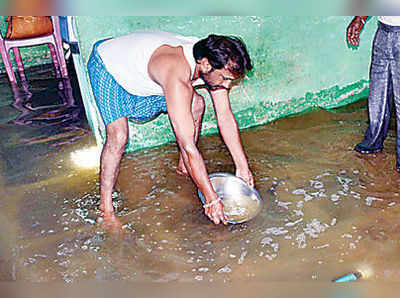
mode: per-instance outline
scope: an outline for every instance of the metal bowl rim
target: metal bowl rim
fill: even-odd
[[[255,217],[258,214],[262,208],[262,200],[258,192],[254,187],[252,188],[248,187],[244,180],[232,174],[224,172],[218,172],[209,175],[209,179],[216,177],[231,177],[241,180],[239,181],[243,184],[253,192],[256,196],[259,202],[259,207],[257,212],[251,217],[245,220],[241,221],[228,220],[229,223],[236,224],[243,223],[249,221]],[[204,204],[205,200],[204,196],[200,190],[199,188],[198,190],[198,195],[203,204]]]

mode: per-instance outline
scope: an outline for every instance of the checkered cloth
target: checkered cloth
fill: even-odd
[[[138,96],[128,93],[123,87],[119,85],[109,72],[106,69],[97,50],[98,46],[106,40],[100,40],[94,44],[88,63],[88,70],[94,96],[105,125],[106,125],[122,117],[127,117],[132,120],[141,122],[151,120],[163,112],[167,111],[166,101],[164,96],[157,95],[147,96]]]

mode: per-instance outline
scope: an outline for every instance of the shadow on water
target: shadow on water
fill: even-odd
[[[28,80],[19,82],[18,86],[8,84],[7,76],[3,75],[0,81],[0,137],[2,141],[0,145],[0,156],[6,184],[18,184],[37,181],[46,178],[52,172],[38,171],[38,167],[46,167],[46,160],[49,154],[58,150],[59,146],[68,143],[72,143],[89,132],[76,77],[72,75],[71,78],[56,79],[52,70],[52,65],[32,67],[28,72]],[[69,64],[69,73],[74,75],[74,69]]]

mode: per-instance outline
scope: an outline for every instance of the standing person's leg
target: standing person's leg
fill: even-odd
[[[399,173],[400,171],[400,63],[396,63],[395,61],[393,68],[393,85],[394,101],[395,105],[396,123],[396,169]]]
[[[195,91],[194,92],[192,104],[192,113],[194,121],[195,127],[195,143],[197,143],[199,136],[200,131],[203,117],[205,109],[205,104],[203,96],[202,96]],[[178,164],[177,171],[178,174],[187,176],[188,172],[184,164],[183,159],[181,154],[179,154],[179,160]]]
[[[106,141],[102,151],[100,163],[100,204],[99,209],[104,212],[104,216],[109,216],[114,214],[114,210],[112,202],[112,192],[118,176],[120,162],[126,145],[128,141],[128,122],[126,117],[123,117],[108,124],[106,128]]]
[[[396,168],[399,173],[400,171],[400,26],[397,32],[393,34],[393,59],[391,62],[391,69],[393,85],[393,90],[395,107],[396,119]]]
[[[393,103],[392,84],[391,80],[387,38],[388,33],[380,29],[379,28],[374,39],[372,58],[370,70],[370,90],[368,100],[369,125],[362,141],[355,148],[355,150],[361,153],[372,153],[381,152],[383,148],[383,143],[387,135]]]
[[[128,141],[128,123],[127,116],[134,114],[137,97],[129,93],[119,85],[105,67],[97,50],[98,46],[106,40],[102,40],[95,43],[88,62],[88,71],[94,97],[103,121],[106,127],[106,138],[100,159],[100,209],[106,217],[110,218],[114,213],[114,209],[112,203],[112,192],[118,176],[120,162],[126,145]]]

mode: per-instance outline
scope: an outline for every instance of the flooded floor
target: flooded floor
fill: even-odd
[[[400,175],[395,172],[395,132],[392,126],[383,153],[363,157],[351,149],[361,140],[366,127],[367,112],[365,101],[331,112],[318,110],[308,114],[285,119],[243,132],[242,139],[255,179],[257,189],[263,199],[263,209],[257,217],[248,223],[216,227],[205,216],[195,187],[191,180],[175,173],[178,155],[175,144],[124,156],[114,200],[122,232],[115,232],[112,227],[94,221],[99,201],[98,170],[77,167],[71,158],[72,152],[95,145],[85,122],[80,102],[56,114],[57,107],[51,107],[36,114],[31,109],[26,113],[11,106],[16,100],[6,78],[0,79],[0,132],[2,140],[0,147],[1,160],[0,193],[0,280],[43,281],[123,280],[158,282],[179,281],[200,282],[269,281],[330,281],[335,277],[354,271],[362,272],[362,280],[383,281],[400,281],[400,270],[398,266],[400,230]],[[209,172],[235,172],[229,154],[218,136],[200,138],[199,146],[205,159]],[[48,74],[40,72],[29,78],[33,97],[22,102],[55,98],[54,102],[40,104],[46,106],[56,103],[58,86]]]

